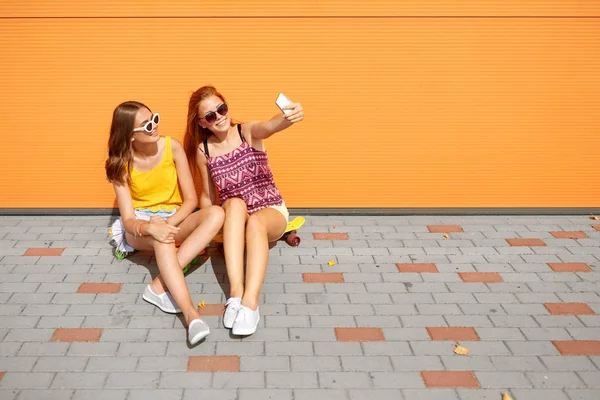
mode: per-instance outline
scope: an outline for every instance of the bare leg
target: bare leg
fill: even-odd
[[[184,220],[179,226],[180,230],[175,238],[176,242],[181,244],[177,253],[177,257],[181,266],[183,267],[190,263],[210,242],[217,234],[223,225],[225,215],[222,208],[217,206],[210,206],[193,213]]]
[[[246,225],[246,245],[247,253],[245,291],[242,300],[242,305],[256,311],[258,305],[260,292],[264,281],[268,263],[269,247],[269,241],[277,240],[285,230],[287,223],[284,216],[277,210],[270,208],[266,208],[255,213],[250,216]]]
[[[180,229],[175,238],[177,242],[183,242],[176,253],[176,257],[181,269],[192,261],[199,253],[203,249],[207,246],[217,233],[223,224],[224,214],[223,210],[217,206],[212,206],[200,210],[191,214],[179,225]],[[139,250],[155,250],[154,239],[150,237],[135,237],[127,234],[127,240],[130,245]],[[152,291],[157,294],[161,294],[167,291],[168,286],[165,282],[162,276],[162,272],[159,265],[159,270],[160,274],[152,281],[151,286]]]
[[[181,272],[181,267],[177,259],[175,244],[166,244],[158,242],[152,239],[155,255],[160,273],[167,287],[173,298],[182,311],[187,325],[189,325],[191,321],[200,317],[197,309],[193,304],[184,276]]]
[[[236,198],[231,198],[222,205],[225,212],[225,222],[223,228],[223,239],[224,253],[227,273],[230,284],[230,297],[235,297],[242,298],[244,291],[244,265],[243,261],[244,249],[244,235],[246,220],[248,216],[246,204],[242,199]]]

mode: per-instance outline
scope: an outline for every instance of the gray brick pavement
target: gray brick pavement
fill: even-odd
[[[123,261],[113,259],[106,232],[112,217],[0,217],[0,373],[0,398],[10,400],[181,399],[210,398],[234,399],[355,400],[371,398],[404,400],[408,398],[474,400],[499,399],[502,391],[509,390],[515,399],[597,400],[600,359],[591,349],[589,355],[562,356],[552,341],[600,341],[600,270],[600,235],[586,216],[479,216],[309,217],[301,232],[303,243],[295,249],[280,242],[272,248],[261,301],[262,320],[257,334],[247,338],[233,337],[221,325],[221,316],[205,317],[213,332],[204,343],[192,348],[187,345],[181,319],[164,313],[142,301],[140,294],[158,268],[150,254],[136,254]],[[226,298],[225,270],[220,252],[211,248],[211,256],[186,277],[194,300],[223,304]],[[420,371],[473,371],[479,389],[427,388]],[[455,340],[435,341],[428,336],[427,327],[472,327],[481,341],[458,341],[470,350],[468,357],[453,354]],[[187,370],[190,356],[232,356],[239,356],[239,371],[193,372]],[[99,342],[51,342],[56,328],[101,328]],[[339,341],[334,328],[380,328],[384,341]],[[596,315],[551,315],[544,303],[586,303]],[[85,282],[122,283],[119,293],[79,294],[76,290]],[[304,272],[343,273],[344,283],[303,283]],[[463,282],[458,272],[498,272],[502,283]],[[553,272],[548,262],[587,262],[593,272]],[[439,273],[400,273],[395,264],[434,263]],[[60,257],[24,256],[25,249],[38,247],[66,248]],[[511,247],[505,238],[541,238],[547,244],[543,247]],[[465,232],[450,233],[448,238],[426,229],[431,225],[460,225]],[[350,240],[313,240],[311,232],[347,232]],[[585,231],[590,239],[555,239],[549,231]]]

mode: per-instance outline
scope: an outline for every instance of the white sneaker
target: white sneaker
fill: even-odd
[[[229,298],[227,301],[225,306],[226,308],[223,318],[223,323],[224,327],[230,329],[233,325],[236,317],[241,307],[241,298]]]
[[[191,345],[194,345],[207,336],[210,332],[208,325],[202,320],[199,318],[193,320],[190,324],[188,328],[188,339]]]
[[[170,293],[166,292],[162,294],[158,295],[154,293],[149,284],[145,289],[142,298],[146,301],[156,306],[164,312],[169,313],[180,313],[182,309],[180,309],[173,298]]]
[[[249,308],[244,306],[239,306],[241,307],[234,322],[232,329],[232,333],[235,335],[251,335],[256,331],[260,318],[259,308],[257,307],[256,311],[254,311]]]

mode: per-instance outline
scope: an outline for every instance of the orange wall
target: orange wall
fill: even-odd
[[[233,117],[239,120],[267,118],[278,112],[273,100],[282,91],[305,106],[306,121],[267,140],[269,154],[277,183],[289,207],[600,207],[598,150],[600,134],[600,1],[545,1],[390,1],[246,1],[170,2],[165,0],[81,2],[33,0],[25,2],[7,1],[0,3],[0,172],[0,208],[114,207],[114,192],[105,180],[103,167],[111,112],[118,103],[131,99],[142,101],[161,114],[161,133],[182,139],[189,94],[202,84],[213,83],[226,95]]]

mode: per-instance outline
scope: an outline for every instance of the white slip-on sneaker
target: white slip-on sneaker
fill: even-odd
[[[224,327],[229,329],[232,328],[234,322],[238,312],[241,307],[241,298],[229,298],[224,306],[226,307],[223,318],[223,323]]]
[[[256,331],[260,318],[259,308],[257,307],[256,312],[247,307],[241,306],[233,325],[232,330],[233,335],[251,335]]]
[[[176,303],[170,293],[166,292],[162,294],[158,295],[154,293],[149,284],[145,289],[142,298],[146,301],[156,306],[164,312],[173,314],[177,313],[181,313],[181,310]]]
[[[211,332],[208,326],[202,319],[198,318],[193,320],[190,324],[188,328],[188,339],[191,345],[194,345],[207,336]]]

